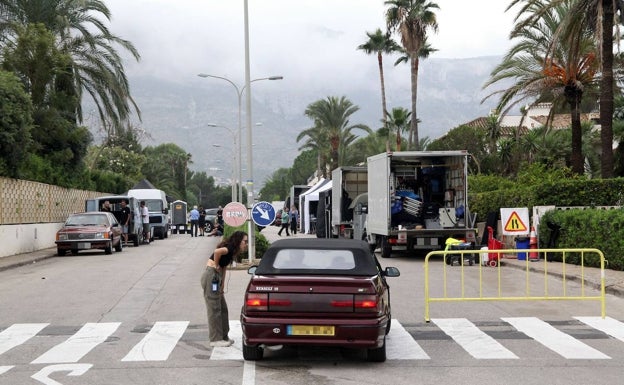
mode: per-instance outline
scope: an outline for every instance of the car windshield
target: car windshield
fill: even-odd
[[[74,215],[69,217],[65,224],[67,226],[108,226],[108,221],[106,215]]]
[[[283,249],[278,251],[273,262],[273,268],[278,269],[295,269],[300,270],[304,269],[317,270],[350,270],[355,268],[355,258],[353,253],[348,250],[323,250],[287,249]]]

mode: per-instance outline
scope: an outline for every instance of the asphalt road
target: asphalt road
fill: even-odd
[[[227,280],[226,293],[235,345],[228,348],[209,348],[205,310],[199,281],[204,264],[217,242],[217,238],[174,235],[167,239],[110,255],[94,252],[72,256],[48,258],[0,272],[0,384],[206,384],[389,384],[440,383],[483,384],[586,383],[621,384],[624,361],[624,299],[614,295],[607,295],[607,320],[601,320],[598,304],[575,301],[526,301],[442,303],[431,306],[432,323],[424,322],[423,260],[400,255],[381,261],[382,265],[397,266],[401,271],[401,277],[390,279],[394,323],[388,339],[388,361],[374,364],[366,362],[361,352],[336,349],[289,348],[267,353],[263,362],[245,362],[242,358],[238,318],[248,277],[245,269],[233,270]],[[501,274],[505,289],[512,293],[525,291],[525,275],[522,269],[505,269]],[[478,267],[474,266],[463,276],[466,290],[478,288]],[[462,286],[457,267],[447,279],[452,291]],[[484,282],[498,281],[496,270],[482,270]],[[543,274],[531,273],[536,279],[531,284],[536,290],[543,285]],[[432,266],[432,273],[439,279],[444,267],[439,263]],[[569,282],[571,291],[580,288],[577,282]],[[267,228],[265,234],[274,237],[273,228]]]

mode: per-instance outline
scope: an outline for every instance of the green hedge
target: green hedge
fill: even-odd
[[[547,222],[553,222],[561,227],[559,238],[555,246],[559,248],[595,248],[602,251],[607,261],[607,268],[615,270],[624,270],[624,209],[602,210],[598,209],[553,210],[546,213],[540,220],[539,238],[541,248],[545,248],[550,236],[550,231],[546,225]],[[584,262],[584,266],[599,267],[600,261],[596,255],[586,254]],[[565,257],[568,263],[580,264],[580,252]],[[555,260],[561,260],[561,255],[555,254]]]
[[[553,205],[560,206],[613,206],[624,205],[624,178],[616,178],[614,179],[593,179],[589,180],[579,179],[564,179],[559,181],[540,184],[532,186],[520,186],[515,188],[469,194],[469,201],[471,212],[477,214],[478,220],[484,220],[488,212],[500,212],[500,207],[528,207],[531,212],[533,206]]]
[[[500,213],[500,208],[527,207],[531,213],[533,207],[552,205],[559,207],[572,206],[594,207],[599,206],[624,206],[624,178],[604,179],[563,179],[527,186],[516,184],[516,187],[503,189],[469,194],[470,212],[477,213],[477,221],[484,221],[488,212]],[[549,220],[563,227],[557,248],[596,248],[602,251],[609,262],[608,268],[616,270],[624,270],[624,210],[606,210],[591,209],[587,210],[556,210],[545,215],[541,220],[542,225]],[[540,239],[545,241],[549,239],[549,229],[545,226],[540,226]],[[599,266],[597,259],[585,261],[585,266]],[[579,256],[570,256],[569,262],[578,263]]]

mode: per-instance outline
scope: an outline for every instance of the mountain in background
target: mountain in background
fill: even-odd
[[[182,81],[130,74],[129,78],[133,97],[141,110],[142,122],[134,124],[146,130],[148,136],[143,144],[153,146],[171,141],[192,154],[191,170],[204,171],[218,179],[230,179],[234,161],[233,135],[238,131],[238,101],[233,87],[222,80],[193,77]],[[290,168],[301,144],[294,140],[302,130],[311,126],[312,122],[303,114],[309,103],[331,96],[345,96],[361,109],[352,116],[350,124],[364,123],[376,131],[381,125],[381,105],[378,72],[371,72],[367,76],[374,80],[365,84],[350,83],[347,78],[340,84],[326,84],[315,82],[295,84],[288,80],[254,82],[252,96],[252,121],[255,187],[259,190],[267,177],[280,167]],[[488,114],[498,101],[494,97],[481,104],[486,92],[481,90],[491,71],[500,61],[501,57],[481,57],[466,59],[427,59],[420,63],[418,107],[420,137],[438,138],[459,125]],[[410,109],[411,97],[409,73],[393,77],[391,67],[386,75],[386,89],[388,109],[399,107]],[[246,131],[243,127],[243,141],[242,166],[246,168]],[[245,96],[242,101],[242,123],[245,128]],[[209,127],[208,123],[227,126],[231,131],[217,127]]]

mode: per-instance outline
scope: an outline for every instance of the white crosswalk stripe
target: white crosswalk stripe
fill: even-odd
[[[517,359],[518,357],[494,339],[482,331],[467,319],[461,318],[451,318],[449,319],[432,319],[432,321],[471,355],[478,359]]]
[[[555,352],[568,359],[610,359],[610,357],[576,339],[569,335],[558,330],[551,325],[534,317],[521,317],[517,318],[501,318],[510,324],[518,330]]]
[[[0,354],[2,354],[14,347],[22,344],[33,337],[49,324],[47,323],[30,323],[28,324],[16,324],[12,325],[0,333]]]
[[[400,359],[405,360],[410,359],[425,360],[430,358],[422,348],[411,336],[399,322],[397,319],[392,319],[391,329],[387,336],[386,343],[386,358],[392,360],[398,360]]]
[[[573,317],[593,328],[601,331],[623,342],[624,342],[624,323],[621,322],[609,317],[605,317],[605,320],[600,317]]]
[[[180,321],[176,322],[156,322],[147,334],[121,361],[166,361],[175,347],[187,328],[189,323],[188,321]]]
[[[33,361],[32,364],[72,363],[78,362],[80,359],[98,345],[106,340],[111,334],[115,332],[121,323],[115,322],[113,323],[87,323],[75,334],[67,340],[51,349]]]
[[[428,328],[424,331],[407,329],[396,319],[392,319],[392,328],[386,339],[386,355],[388,360],[428,360],[432,359],[419,342],[419,337],[424,341],[432,341],[431,336],[440,335],[439,330],[444,333],[475,359],[520,359],[517,355],[468,319],[462,318],[439,318],[431,320],[437,329]],[[544,321],[534,317],[507,317],[501,319],[512,327],[566,359],[610,359],[610,357]],[[75,333],[51,348],[30,363],[34,364],[55,364],[76,363],[117,331],[121,323],[117,322],[107,323],[87,323]],[[132,362],[167,361],[189,328],[189,321],[169,321],[167,322],[155,322],[141,340],[131,347],[121,361]],[[10,350],[33,340],[45,328],[54,335],[53,328],[46,323],[22,323],[11,325],[0,332],[0,355]],[[211,349],[210,360],[242,360],[242,330],[239,320],[231,320],[229,337],[236,342],[230,347],[216,347]],[[611,336],[613,341],[624,341],[624,323],[611,318],[589,317],[574,317],[582,325]],[[12,362],[3,361],[0,367],[0,374],[5,373],[13,368]],[[206,346],[209,342],[207,329],[202,338]],[[435,336],[433,341],[444,339]],[[115,336],[123,339],[123,335]]]

